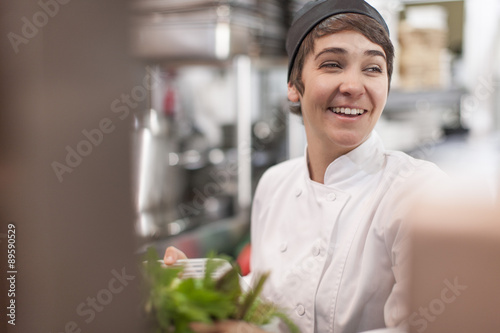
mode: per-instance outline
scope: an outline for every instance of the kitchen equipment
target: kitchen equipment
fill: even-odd
[[[185,170],[179,163],[179,144],[175,127],[173,120],[167,117],[154,109],[151,109],[145,116],[142,122],[138,124],[134,134],[135,154],[135,180],[136,194],[135,201],[138,218],[136,226],[139,234],[145,236],[158,236],[162,233],[175,234],[185,229],[190,222],[180,217],[176,208],[181,203],[185,189]]]
[[[256,98],[256,78],[268,72],[259,68],[264,61],[270,66],[285,59],[286,1],[240,0],[132,0],[131,7],[130,45],[132,55],[156,68],[160,79],[150,92],[149,101],[153,116],[137,129],[135,136],[138,166],[135,177],[138,181],[137,209],[139,234],[153,241],[167,241],[173,243],[188,233],[202,249],[219,235],[206,236],[201,230],[219,230],[218,234],[229,235],[229,241],[214,247],[221,248],[238,241],[248,224],[252,190],[252,123],[256,112],[263,112],[265,98]],[[167,120],[166,131],[155,132],[151,129],[156,126],[154,119],[174,115],[174,121]],[[182,119],[190,131],[182,130],[176,122]],[[206,254],[197,252],[193,249],[198,257]]]
[[[162,58],[188,60],[227,60],[231,55],[246,54],[259,55],[284,53],[284,44],[285,28],[279,5],[271,3],[261,7],[257,1],[193,1],[162,1],[144,0],[134,2],[132,8],[133,12],[132,19],[131,41],[132,53],[140,58],[158,59]]]

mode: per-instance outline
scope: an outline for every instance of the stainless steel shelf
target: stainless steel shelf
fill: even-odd
[[[466,92],[466,90],[462,88],[452,88],[445,90],[413,91],[392,90],[389,95],[387,103],[385,108],[385,112],[410,111],[415,110],[419,103],[425,102],[431,105],[444,106],[452,106],[457,108],[459,112],[462,97]]]

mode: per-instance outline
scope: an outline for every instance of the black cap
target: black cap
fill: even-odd
[[[319,23],[325,19],[336,14],[351,13],[362,14],[370,17],[376,20],[386,31],[389,34],[388,26],[378,11],[363,0],[317,0],[306,3],[303,8],[298,11],[295,16],[288,32],[286,43],[286,48],[289,60],[288,69],[288,79],[289,81],[292,68],[298,51],[303,40],[312,29]]]

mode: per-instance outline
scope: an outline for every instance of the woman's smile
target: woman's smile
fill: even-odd
[[[352,107],[331,107],[333,108],[329,108],[329,110],[337,114],[342,115],[346,115],[351,117],[349,118],[360,116],[366,112],[366,110],[358,108]]]

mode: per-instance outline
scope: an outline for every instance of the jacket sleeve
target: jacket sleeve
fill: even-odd
[[[412,207],[423,197],[429,196],[437,185],[444,185],[448,178],[444,173],[432,164],[426,164],[411,174],[402,175],[399,180],[394,182],[394,186],[390,189],[385,207],[387,212],[386,218],[385,239],[387,251],[391,258],[393,272],[395,283],[384,307],[384,318],[386,326],[398,332],[409,332],[408,319],[410,315],[409,304],[411,281],[411,233],[413,221],[411,217]],[[394,332],[390,330],[386,332]]]

